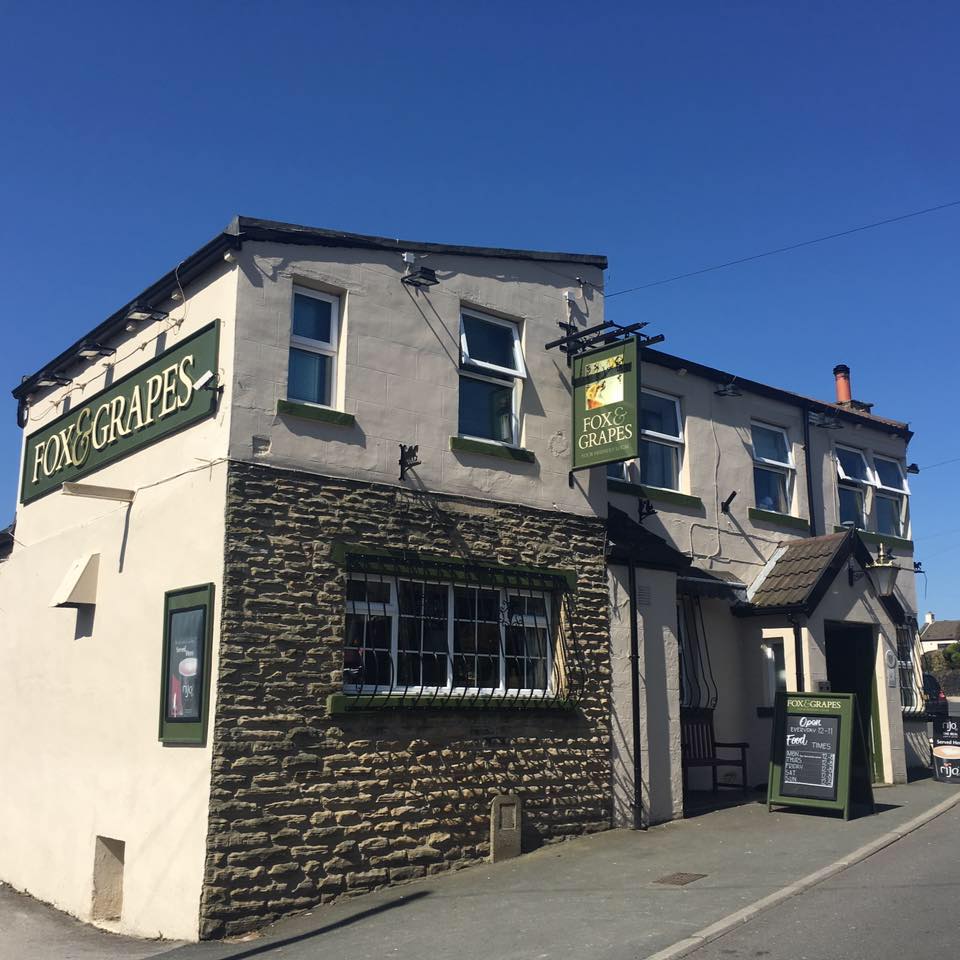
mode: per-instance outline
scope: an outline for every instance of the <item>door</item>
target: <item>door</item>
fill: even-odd
[[[871,756],[867,757],[858,756],[860,739],[855,730],[853,763],[867,765],[874,783],[883,780],[880,734],[875,698],[876,635],[874,628],[867,624],[825,623],[825,638],[827,675],[833,692],[856,693],[865,739]]]

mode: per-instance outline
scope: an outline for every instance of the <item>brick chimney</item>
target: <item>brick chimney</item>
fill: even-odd
[[[836,405],[864,413],[870,413],[873,404],[852,399],[850,375],[850,368],[845,364],[837,364],[833,370],[835,379]]]

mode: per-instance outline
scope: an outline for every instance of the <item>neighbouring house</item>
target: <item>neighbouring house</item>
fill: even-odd
[[[641,826],[682,816],[685,797],[711,786],[709,774],[685,764],[691,717],[712,724],[719,740],[747,741],[747,786],[765,781],[773,697],[778,690],[855,689],[869,711],[875,780],[896,783],[921,759],[916,624],[906,460],[909,426],[876,416],[843,393],[850,371],[837,367],[837,402],[815,401],[655,350],[643,349],[639,461],[571,473],[573,371],[547,343],[604,324],[602,256],[396,241],[242,217],[14,389],[24,439],[15,538],[0,569],[3,659],[12,695],[0,702],[0,766],[0,879],[76,915],[136,934],[192,939],[239,933],[315,904],[484,859],[490,852],[491,801],[505,793],[522,799],[525,847],[619,825]],[[898,559],[894,591],[881,591],[874,550],[882,544]]]
[[[937,620],[933,613],[927,612],[925,621],[920,633],[920,642],[923,654],[943,649],[954,643],[960,642],[960,620]]]

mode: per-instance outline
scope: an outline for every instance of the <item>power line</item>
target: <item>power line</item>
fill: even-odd
[[[960,206],[960,199],[866,224],[830,234],[714,265],[607,294],[606,299],[651,288],[756,260],[842,237],[954,207]]]
[[[944,465],[960,462],[960,456],[930,465],[925,465],[920,468],[922,473]]]

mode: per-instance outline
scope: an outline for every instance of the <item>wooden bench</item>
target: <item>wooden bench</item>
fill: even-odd
[[[717,793],[720,786],[739,787],[744,793],[747,789],[746,752],[750,744],[743,742],[730,743],[715,741],[713,718],[713,710],[708,708],[683,708],[681,712],[681,755],[683,786],[684,792],[688,792],[688,771],[692,768],[711,768],[712,774],[713,793]],[[741,785],[720,783],[716,772],[720,767],[740,768]],[[739,750],[740,754],[739,759],[728,759],[717,756],[717,749],[724,750]]]

